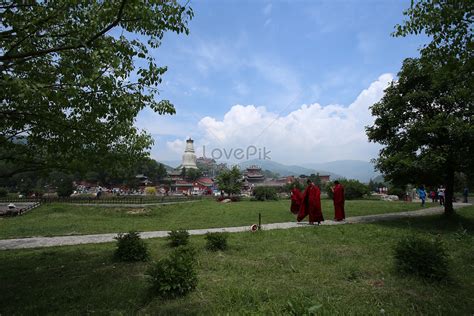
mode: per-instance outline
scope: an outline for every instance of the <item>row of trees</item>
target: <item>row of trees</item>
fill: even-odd
[[[26,195],[33,194],[41,195],[48,191],[57,191],[60,196],[69,196],[73,190],[72,182],[82,180],[90,183],[108,187],[115,186],[126,186],[130,188],[137,188],[140,180],[136,178],[136,174],[143,174],[147,176],[149,180],[156,184],[162,182],[167,174],[165,166],[151,158],[144,158],[133,164],[130,168],[119,170],[112,168],[91,169],[83,173],[58,170],[41,170],[18,173],[8,178],[0,178],[0,187],[3,187],[12,192],[19,192]]]

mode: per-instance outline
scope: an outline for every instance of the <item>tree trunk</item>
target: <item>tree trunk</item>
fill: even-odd
[[[446,215],[450,215],[454,214],[453,202],[454,190],[454,171],[450,170],[447,175],[446,182],[445,194],[444,209],[444,214]]]

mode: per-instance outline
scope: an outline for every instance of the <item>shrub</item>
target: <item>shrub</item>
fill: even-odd
[[[174,230],[170,232],[169,231],[169,236],[166,238],[169,240],[169,244],[171,247],[175,247],[187,245],[189,241],[189,235],[188,231],[184,230]]]
[[[448,273],[448,255],[440,240],[429,240],[414,236],[404,238],[398,242],[394,250],[395,267],[399,273],[409,275],[415,275],[426,279],[435,280],[441,280],[447,277]]]
[[[146,261],[149,257],[149,252],[145,243],[140,237],[139,233],[134,231],[124,234],[120,233],[115,239],[117,239],[117,248],[115,252],[115,258],[121,261],[131,262],[138,261]]]
[[[207,249],[212,251],[225,250],[228,248],[227,241],[228,235],[229,234],[216,232],[217,233],[207,233],[205,237],[207,241],[206,246]]]
[[[155,187],[146,187],[145,190],[145,195],[147,195],[148,197],[148,195],[152,196],[156,195],[157,192]]]
[[[150,277],[151,288],[150,289],[152,293],[165,298],[173,298],[183,296],[194,290],[197,285],[197,274],[195,270],[195,252],[193,248],[189,247],[179,247],[174,249],[170,256],[162,259],[152,265],[146,274]]]
[[[370,194],[370,190],[369,190],[368,186],[354,179],[348,180],[343,179],[339,181],[344,188],[344,195],[346,200],[359,199],[365,195]],[[326,184],[326,191],[329,198],[332,199],[333,197],[333,193],[331,189],[334,185],[333,181]]]
[[[390,187],[387,193],[390,195],[394,195],[398,196],[400,200],[404,200],[406,197],[406,190],[402,188],[398,187]]]
[[[6,197],[8,194],[8,190],[6,188],[0,187],[0,197]]]
[[[277,200],[278,198],[277,193],[275,188],[273,187],[260,186],[255,188],[254,187],[253,194],[257,200],[261,201],[272,200]]]
[[[219,196],[217,199],[218,202],[220,202],[226,199],[230,199],[233,202],[237,202],[241,201],[241,197],[239,196]]]

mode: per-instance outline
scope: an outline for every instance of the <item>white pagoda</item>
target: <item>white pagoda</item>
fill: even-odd
[[[198,169],[197,165],[196,164],[196,157],[193,144],[193,141],[190,137],[186,142],[186,146],[185,151],[182,157],[182,163],[179,169],[185,168],[186,169]]]

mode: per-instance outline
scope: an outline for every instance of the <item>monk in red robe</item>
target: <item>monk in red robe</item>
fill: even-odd
[[[321,208],[320,191],[319,187],[313,184],[311,180],[308,179],[307,182],[308,185],[303,194],[302,204],[301,204],[297,218],[298,223],[299,222],[304,219],[309,214],[309,224],[313,224],[317,221],[318,225],[324,220]]]
[[[344,190],[343,186],[338,182],[340,181],[336,181],[334,182],[335,186],[332,189],[333,194],[333,198],[335,213],[335,220],[337,221],[341,221],[345,219],[344,202],[345,202],[344,195]]]
[[[302,201],[302,195],[300,191],[296,188],[293,188],[291,191],[291,205],[290,210],[294,215],[298,214]]]

